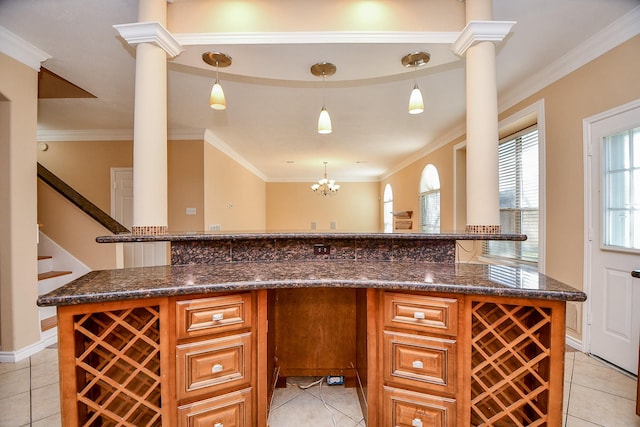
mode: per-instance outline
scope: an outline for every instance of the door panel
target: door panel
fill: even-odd
[[[640,342],[640,279],[632,278],[630,272],[640,267],[640,250],[634,246],[634,236],[633,212],[640,212],[639,189],[634,189],[634,179],[619,179],[625,174],[630,177],[639,170],[640,142],[632,131],[627,138],[606,138],[640,126],[640,100],[585,120],[586,140],[591,156],[587,165],[589,190],[586,196],[589,235],[587,264],[585,282],[589,293],[587,302],[589,341],[586,346],[589,352],[630,372],[638,374],[638,350]],[[640,227],[640,221],[636,221],[636,227]]]

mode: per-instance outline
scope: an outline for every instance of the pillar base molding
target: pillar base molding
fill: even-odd
[[[501,225],[466,225],[465,232],[472,234],[501,234]]]
[[[168,226],[132,226],[132,234],[137,236],[148,235],[164,235],[168,234]]]

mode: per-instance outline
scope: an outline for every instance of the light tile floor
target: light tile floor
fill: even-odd
[[[640,427],[640,417],[635,415],[636,380],[581,352],[568,351],[566,355],[564,400],[565,427]],[[60,427],[57,349],[48,348],[26,360],[13,364],[0,362],[0,427]],[[293,383],[309,384],[314,378],[288,378],[290,384],[287,388],[277,389],[272,402],[272,409],[269,420],[271,427],[305,426],[322,427],[365,427],[355,389],[338,386],[316,385],[304,390]]]

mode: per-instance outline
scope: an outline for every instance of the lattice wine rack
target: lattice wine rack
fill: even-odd
[[[158,426],[162,425],[159,333],[160,325],[160,311],[158,306],[147,306],[76,315],[73,317],[78,411],[78,426]]]
[[[472,310],[471,424],[475,426],[547,426],[549,421],[548,415],[550,374],[551,322],[551,308],[545,307],[502,304],[478,301],[473,303]]]

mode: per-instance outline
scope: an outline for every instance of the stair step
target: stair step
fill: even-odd
[[[41,320],[41,331],[43,332],[47,330],[51,329],[57,326],[57,318],[56,316],[52,316]]]
[[[36,258],[39,260],[52,259],[52,256],[44,256],[40,255]]]
[[[72,272],[70,271],[48,271],[50,272],[46,272],[38,274],[38,279],[39,281],[48,279],[61,276],[72,274]]]

